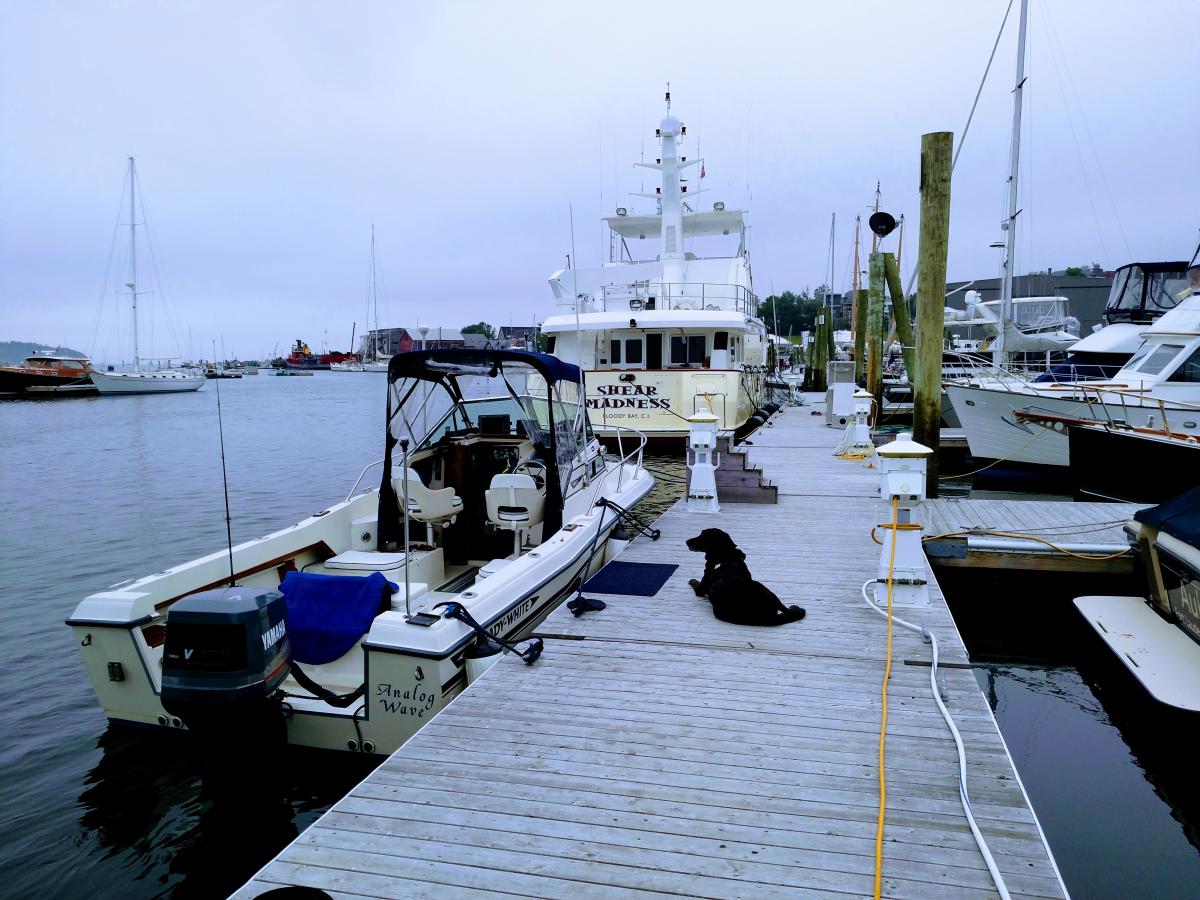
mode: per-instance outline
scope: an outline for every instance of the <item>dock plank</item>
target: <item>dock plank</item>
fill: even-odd
[[[639,538],[622,555],[627,562],[672,562],[680,566],[654,598],[603,594],[607,609],[577,618],[560,608],[543,623],[546,651],[534,667],[504,658],[267,866],[235,896],[248,898],[283,884],[308,885],[346,896],[521,895],[549,897],[679,895],[715,897],[861,896],[871,892],[878,790],[877,749],[886,622],[862,602],[861,585],[876,574],[880,551],[869,531],[887,515],[878,498],[878,470],[831,454],[842,434],[801,408],[777,417],[755,435],[748,456],[780,490],[777,506],[726,504],[716,517],[688,513],[680,503],[659,519],[660,542]],[[928,649],[918,634],[895,629],[889,706],[884,894],[890,897],[993,897],[994,889],[957,798],[957,753],[930,695]],[[989,708],[969,668],[943,668],[939,675],[969,754],[969,783],[977,819],[1014,895],[1061,898],[1066,892]],[[704,565],[682,542],[709,525],[727,530],[745,551],[753,574],[786,601],[809,611],[803,621],[769,630],[719,622],[687,583]],[[930,606],[900,613],[935,630],[943,661],[962,667],[970,661],[933,576]],[[1083,519],[1020,519],[1023,510],[1003,509],[1005,528],[1087,525]],[[929,527],[947,530],[987,509],[927,510]]]

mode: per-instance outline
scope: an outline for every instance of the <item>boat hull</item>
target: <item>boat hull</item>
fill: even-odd
[[[687,419],[704,406],[718,417],[720,431],[736,431],[746,424],[761,404],[765,385],[765,373],[734,370],[678,369],[674,370],[590,370],[586,372],[587,402],[592,429],[600,436],[610,441],[622,429],[634,429],[654,441],[687,436],[690,425]]]
[[[1200,443],[1166,439],[1131,431],[1089,427],[1069,426],[1070,470],[1076,491],[1093,498],[1138,503],[1162,503],[1197,485],[1200,475]]]
[[[61,387],[89,385],[88,376],[67,376],[15,371],[11,369],[0,369],[0,395],[22,395],[30,388],[41,388],[52,389]]]
[[[207,380],[203,374],[187,374],[172,372],[158,372],[146,373],[98,372],[91,375],[92,380],[101,394],[141,394],[186,392],[199,390]]]

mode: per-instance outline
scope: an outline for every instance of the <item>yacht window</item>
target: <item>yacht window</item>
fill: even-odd
[[[641,365],[643,361],[643,346],[640,338],[636,339],[627,339],[625,343],[625,361],[627,365]]]
[[[1182,382],[1195,383],[1200,382],[1200,348],[1197,348],[1168,378],[1168,382]]]
[[[620,364],[622,360],[621,345],[621,341],[616,339],[610,340],[610,357],[609,361],[611,365],[616,365]]]
[[[549,335],[547,338],[546,352],[549,354],[553,354],[555,350],[556,340],[557,335]]]
[[[714,335],[713,349],[716,351],[728,349],[729,340],[729,336],[728,332],[722,331],[717,331]]]
[[[704,362],[706,343],[704,335],[689,335],[687,336],[671,336],[671,344],[670,361],[672,365],[691,365],[702,366]]]
[[[1145,343],[1143,343],[1125,364],[1124,368],[1129,369],[1135,369],[1150,351],[1153,345]]]
[[[1142,374],[1149,375],[1158,375],[1172,359],[1183,349],[1183,345],[1163,344],[1156,347],[1139,366],[1137,371]]]

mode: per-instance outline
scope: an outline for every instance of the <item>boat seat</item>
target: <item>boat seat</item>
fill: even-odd
[[[452,487],[436,490],[426,487],[419,476],[412,468],[400,470],[399,474],[393,476],[392,485],[399,502],[405,495],[405,474],[408,484],[407,515],[416,521],[425,522],[427,529],[427,543],[434,545],[433,529],[436,524],[445,524],[454,522],[463,509],[463,502]]]
[[[488,521],[499,530],[511,530],[514,534],[514,545],[513,558],[519,557],[526,531],[543,521],[545,498],[539,490],[533,477],[522,473],[502,473],[494,476],[485,495]]]

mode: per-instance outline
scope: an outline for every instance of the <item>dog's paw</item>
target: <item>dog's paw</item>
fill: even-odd
[[[697,596],[703,596],[701,582],[695,578],[689,580],[688,584],[693,589]]]

